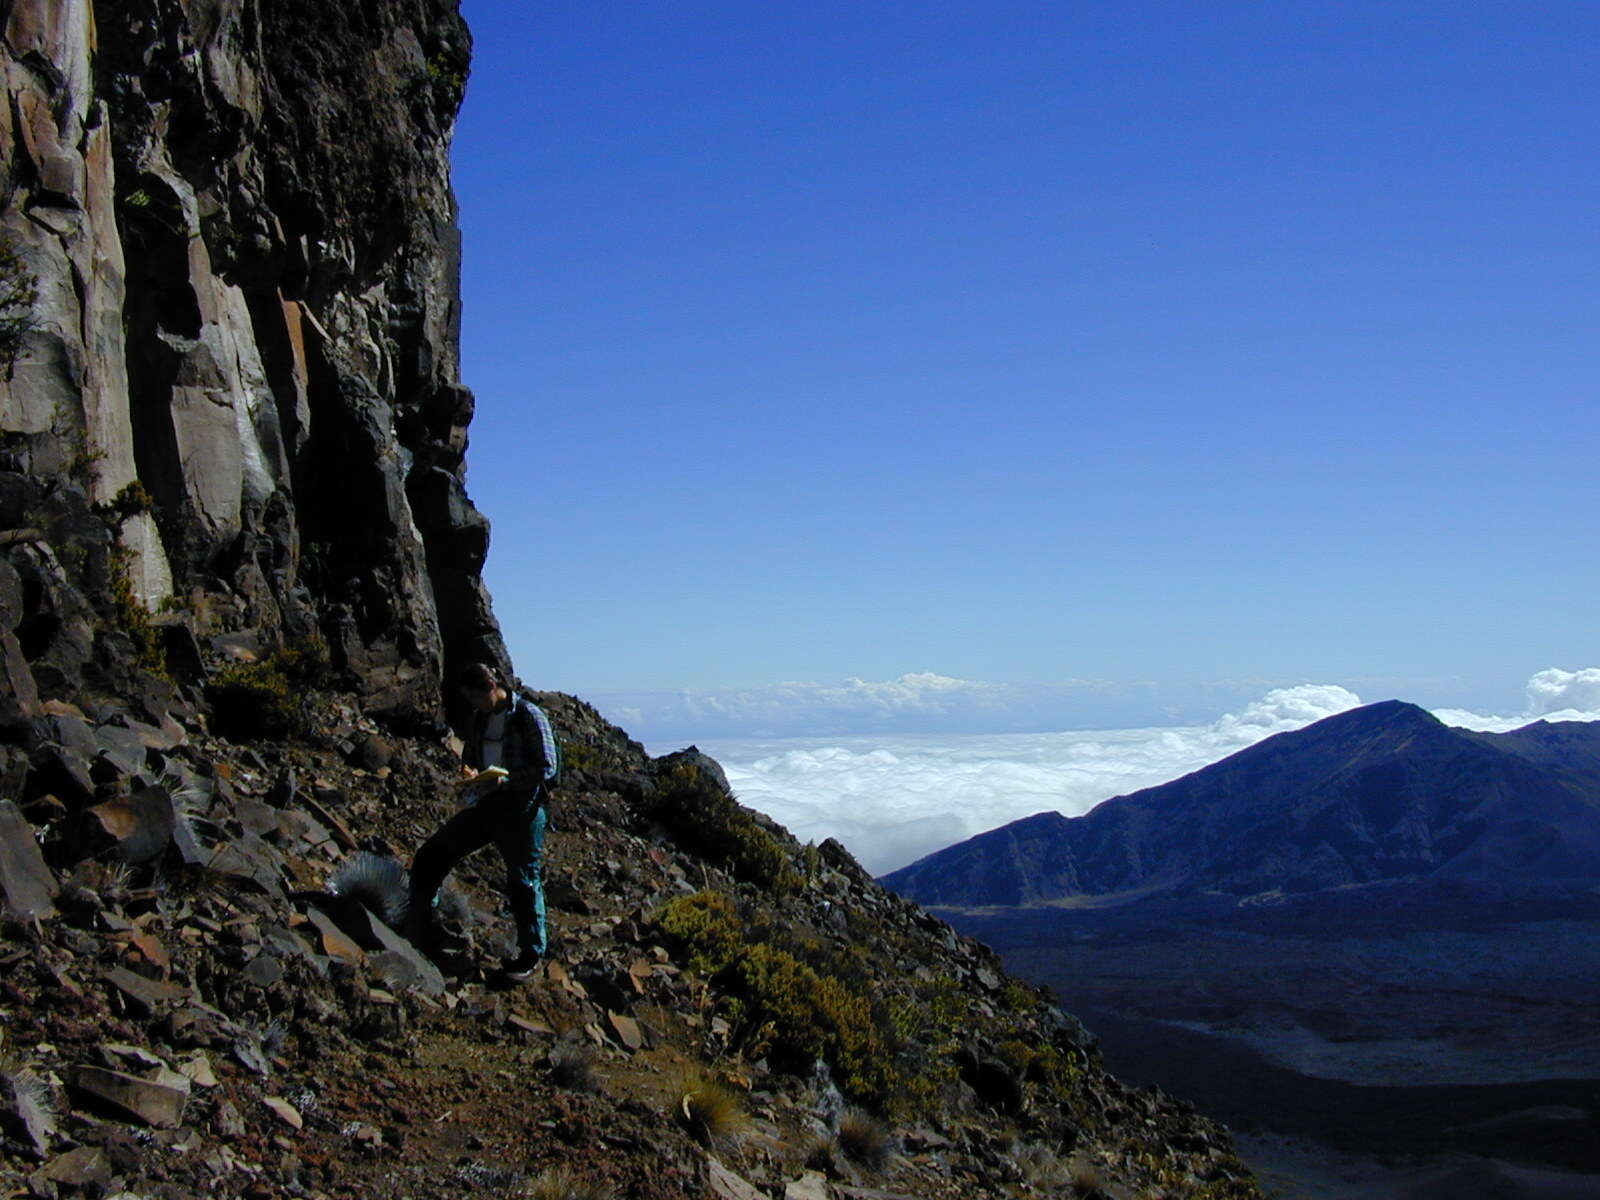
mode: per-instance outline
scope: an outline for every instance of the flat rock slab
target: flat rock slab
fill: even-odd
[[[292,1103],[282,1097],[268,1097],[263,1100],[264,1105],[270,1109],[280,1121],[298,1131],[304,1128],[304,1119]]]
[[[379,952],[369,956],[369,964],[374,973],[394,987],[405,989],[414,988],[432,996],[442,995],[445,990],[444,977],[437,967],[408,941],[363,907],[356,907],[350,918],[362,928],[352,930],[361,942],[382,947]]]
[[[798,1179],[788,1182],[785,1187],[784,1200],[833,1200],[834,1195],[824,1175],[817,1172],[807,1171]]]
[[[617,1039],[630,1051],[639,1051],[645,1044],[645,1038],[637,1021],[626,1015],[615,1012],[607,1012],[608,1022]]]
[[[147,1015],[154,1015],[164,1007],[184,1002],[189,998],[188,991],[175,985],[146,978],[126,968],[116,967],[103,971],[103,977]]]
[[[117,854],[129,864],[141,864],[159,857],[171,842],[178,824],[178,814],[172,798],[163,787],[145,787],[129,796],[108,801],[88,810],[95,815],[104,831],[117,841]]]
[[[25,918],[54,916],[54,900],[58,893],[58,885],[35,840],[33,828],[11,800],[0,800],[0,886],[6,909],[13,914]]]
[[[70,1083],[76,1091],[146,1125],[158,1128],[175,1128],[180,1125],[189,1094],[186,1079],[181,1088],[169,1082],[157,1083],[118,1071],[81,1065],[72,1072]]]
[[[282,892],[285,869],[283,856],[271,845],[258,836],[246,830],[242,834],[212,848],[206,864],[210,870],[242,882],[252,883],[265,893],[272,895]]]
[[[708,1159],[707,1195],[718,1200],[769,1200],[764,1193],[726,1168],[717,1159]]]
[[[28,1153],[40,1161],[47,1155],[57,1129],[55,1118],[48,1103],[50,1089],[42,1080],[28,1072],[0,1073],[0,1125],[17,1136]]]
[[[122,776],[132,777],[140,775],[146,768],[147,747],[139,733],[132,729],[111,725],[101,725],[94,728],[94,734],[99,746],[99,757],[109,763]]]
[[[55,1158],[37,1173],[37,1177],[50,1183],[81,1190],[100,1187],[112,1179],[112,1168],[106,1152],[99,1147],[85,1146],[67,1152]]]
[[[328,915],[318,908],[312,907],[307,910],[308,920],[317,931],[320,938],[322,952],[329,957],[353,963],[359,963],[365,960],[365,953],[357,943],[346,934]]]

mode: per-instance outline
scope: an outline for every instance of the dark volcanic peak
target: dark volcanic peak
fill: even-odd
[[[886,885],[925,904],[982,904],[1020,905],[1078,892],[1079,888],[1070,853],[1066,851],[1071,821],[1058,812],[1048,810],[976,836],[954,847],[926,857],[884,879]],[[901,889],[895,881],[902,877],[917,879],[916,893]],[[982,901],[970,899],[981,894]]]
[[[1301,730],[1275,735],[1222,761],[1165,785],[1110,799],[1079,819],[1045,813],[987,832],[884,877],[885,885],[923,903],[963,906],[1023,904],[1056,899],[1205,888],[1245,895],[1268,890],[1304,891],[1376,880],[1440,875],[1578,886],[1600,884],[1600,725],[1539,723],[1506,735],[1478,734],[1449,727],[1416,705],[1390,700],[1335,715]]]

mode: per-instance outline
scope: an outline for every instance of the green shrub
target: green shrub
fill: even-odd
[[[692,895],[679,897],[669,902],[656,917],[657,924],[688,950],[688,964],[691,969],[708,977],[717,974],[731,963],[743,948],[743,929],[732,899],[722,892],[702,891]]]
[[[737,1024],[736,1036],[754,1058],[770,1054],[780,1065],[804,1071],[818,1058],[830,1063],[843,1090],[855,1099],[882,1105],[894,1101],[903,1083],[895,1069],[892,1034],[867,997],[833,975],[821,973],[789,952],[764,941],[748,941],[732,899],[709,890],[668,902],[656,922],[686,949],[690,968],[710,977],[713,983],[739,1002],[728,1009]]]
[[[150,613],[134,590],[129,565],[130,554],[125,548],[118,546],[112,549],[110,557],[111,599],[115,623],[133,641],[138,665],[153,674],[168,678],[168,666],[159,631],[152,621]]]
[[[562,764],[564,769],[577,770],[598,769],[604,764],[600,749],[588,743],[563,739],[561,743]]]
[[[1035,991],[1012,980],[1003,989],[999,998],[1000,1004],[1004,1010],[1015,1013],[1029,1012],[1039,1004],[1039,996]]]
[[[264,662],[235,664],[223,669],[206,686],[206,697],[213,710],[213,731],[231,740],[281,739],[301,731],[304,727],[299,698],[286,676],[268,659]]]
[[[206,697],[213,709],[213,731],[232,740],[278,739],[301,734],[307,729],[311,690],[327,684],[330,661],[326,641],[314,634],[280,650],[261,662],[235,664],[223,669],[206,686]]]
[[[656,815],[680,842],[709,858],[724,863],[736,878],[766,887],[781,895],[796,892],[803,882],[780,843],[746,810],[739,806],[733,795],[705,776],[691,763],[681,763],[668,772],[657,792]]]

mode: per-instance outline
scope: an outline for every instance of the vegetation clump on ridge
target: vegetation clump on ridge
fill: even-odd
[[[657,786],[656,807],[657,817],[682,841],[708,857],[726,864],[738,879],[771,889],[779,895],[794,893],[802,881],[779,842],[759,824],[751,813],[739,806],[734,796],[708,777],[693,763],[677,763]]]

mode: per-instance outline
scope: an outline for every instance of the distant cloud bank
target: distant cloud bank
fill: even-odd
[[[1532,675],[1527,684],[1528,707],[1523,714],[1509,716],[1487,715],[1459,709],[1434,709],[1434,714],[1447,724],[1481,731],[1502,732],[1536,721],[1600,720],[1600,668],[1587,668],[1575,671],[1549,668]]]
[[[985,830],[1046,809],[1078,816],[1106,798],[1171,781],[1274,734],[1295,729],[1362,704],[1359,695],[1338,685],[1307,684],[1271,690],[1212,721],[1099,730],[1021,733],[883,733],[800,737],[696,737],[700,745],[722,763],[741,801],[773,816],[804,841],[837,837],[875,874],[881,874]],[[1600,668],[1570,671],[1551,668],[1529,679],[1527,713],[1497,717],[1460,710],[1435,710],[1449,724],[1483,730],[1505,730],[1539,719],[1600,719]],[[975,702],[985,686],[921,673],[879,685],[856,680],[832,689],[787,684],[798,701],[812,705],[824,691],[860,713]],[[674,747],[664,741],[651,747],[655,753]],[[996,687],[1002,700],[1010,689]]]
[[[852,678],[839,683],[789,682],[748,689],[599,693],[586,696],[604,712],[646,742],[699,741],[711,737],[815,737],[901,733],[1003,733],[1197,723],[1261,695],[1262,681],[1238,681],[1190,685],[1073,680],[1044,684],[1013,684],[965,680],[923,670],[881,682]]]

